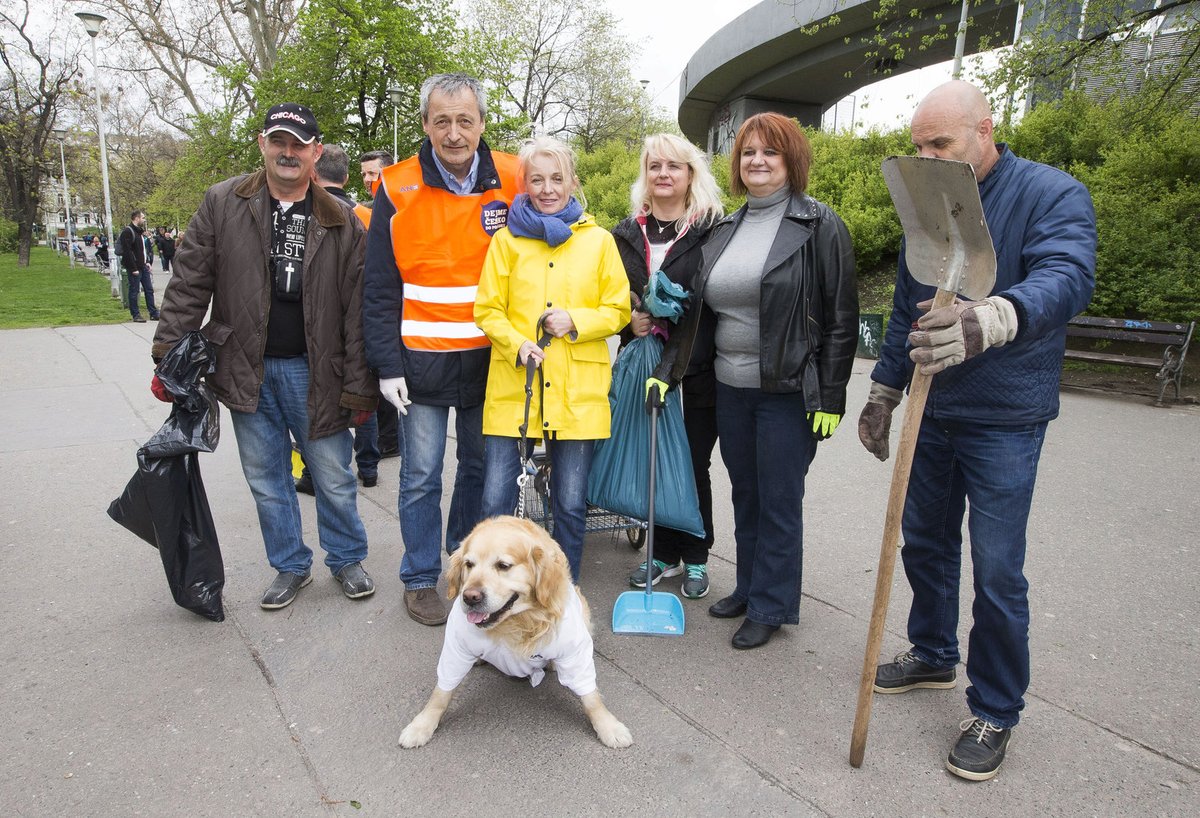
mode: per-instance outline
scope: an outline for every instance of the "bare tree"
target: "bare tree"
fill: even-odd
[[[272,69],[281,46],[291,37],[303,0],[85,0],[89,6],[100,6],[108,13],[110,30],[106,35],[117,43],[120,56],[109,68],[129,73],[145,92],[149,103],[162,121],[185,133],[188,129],[188,118],[222,106],[248,111],[254,108],[252,84]]]
[[[0,77],[0,163],[4,176],[3,202],[6,215],[18,224],[18,267],[28,267],[34,222],[38,211],[40,189],[44,178],[52,173],[46,144],[56,123],[60,98],[65,93],[78,69],[77,53],[60,60],[51,57],[51,44],[61,40],[55,35],[61,20],[46,34],[38,34],[30,21],[29,0],[5,0],[0,7],[0,58],[5,70]]]
[[[636,108],[638,98],[629,63],[635,47],[619,33],[616,19],[603,6],[563,3],[552,0],[470,0],[470,15],[473,28],[469,50],[479,63],[481,76],[494,88],[494,102],[516,137],[532,131],[580,136],[594,142],[599,134],[608,132],[615,121],[629,122],[631,106]]]

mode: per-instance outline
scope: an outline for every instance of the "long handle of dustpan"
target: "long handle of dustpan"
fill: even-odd
[[[893,580],[896,556],[900,543],[902,517],[914,453],[932,376],[922,374],[918,368],[913,374],[894,466],[878,566],[874,599],[858,694],[849,760],[852,767],[860,767],[864,757],[871,710],[874,680],[880,653]],[[931,310],[951,305],[955,297],[955,292],[938,289]]]
[[[646,580],[645,593],[648,601],[652,594],[652,584],[651,580],[653,565],[653,555],[655,516],[656,481],[657,441],[657,423],[660,410],[655,401],[651,401],[650,424],[650,443],[648,479],[649,498],[648,503],[646,547]]]

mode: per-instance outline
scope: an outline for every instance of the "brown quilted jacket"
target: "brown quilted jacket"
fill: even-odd
[[[250,412],[257,409],[262,378],[271,282],[268,267],[270,232],[270,201],[263,170],[213,185],[186,229],[186,236],[173,261],[173,273],[164,297],[151,355],[158,361],[185,332],[198,328],[217,347],[217,369],[206,381],[221,402],[232,410]],[[311,439],[318,439],[348,428],[353,410],[374,410],[378,399],[377,383],[367,368],[362,331],[362,280],[365,234],[360,220],[325,191],[313,185],[313,212],[307,232],[303,278],[304,317],[310,377],[307,405]],[[211,317],[200,326],[211,304]]]

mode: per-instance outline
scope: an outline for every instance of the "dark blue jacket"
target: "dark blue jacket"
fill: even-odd
[[[999,425],[1022,425],[1052,420],[1059,412],[1059,384],[1068,320],[1086,307],[1093,293],[1097,234],[1091,196],[1081,183],[1060,170],[1018,157],[1000,143],[1000,158],[980,184],[980,198],[997,257],[996,283],[991,293],[1013,302],[1019,323],[1015,339],[933,376],[925,414],[941,420],[957,420]],[[901,252],[892,312],[872,379],[897,389],[905,388],[913,371],[906,337],[921,314],[915,304],[933,297],[936,289],[912,279]]]

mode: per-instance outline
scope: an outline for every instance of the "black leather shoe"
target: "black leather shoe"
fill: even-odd
[[[311,476],[306,469],[302,474],[301,478],[297,479],[295,483],[295,488],[298,493],[306,494],[311,496],[315,496],[315,490]]]
[[[939,668],[929,664],[918,658],[912,651],[908,650],[896,655],[893,662],[881,664],[877,667],[876,676],[873,688],[875,692],[887,694],[897,694],[920,688],[935,689],[950,689],[956,686],[956,668],[952,666],[947,668]]]
[[[378,479],[377,474],[365,474],[359,471],[359,479],[363,486],[364,487],[373,487],[377,485]]]
[[[265,609],[271,610],[283,608],[291,604],[300,589],[311,582],[311,574],[300,575],[287,572],[279,572],[275,579],[265,592],[260,602],[260,606]]]
[[[960,724],[962,734],[950,752],[945,764],[948,771],[962,778],[975,781],[985,781],[995,776],[1005,757],[1011,736],[1011,729],[999,728],[979,718],[970,718]]]
[[[718,618],[735,618],[745,615],[747,608],[747,603],[736,599],[732,596],[728,596],[713,604],[709,607],[708,611],[711,616]]]
[[[781,626],[759,623],[746,619],[732,637],[732,647],[742,650],[756,648],[768,643],[773,635]]]
[[[352,563],[333,575],[335,580],[341,583],[344,594],[349,598],[354,599],[370,596],[376,591],[372,580],[359,563]]]

